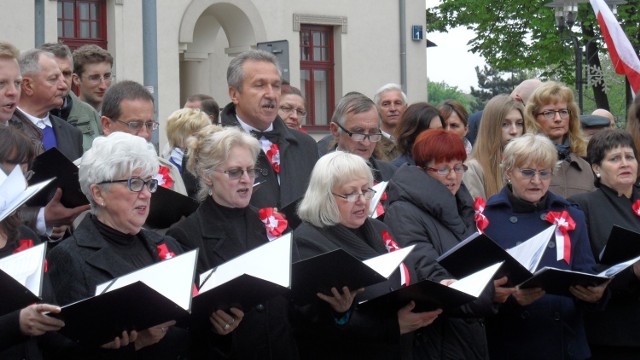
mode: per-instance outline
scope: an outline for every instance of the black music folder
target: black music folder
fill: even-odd
[[[640,234],[636,232],[614,224],[606,244],[600,255],[600,263],[605,264],[615,264],[635,257],[640,255]]]
[[[65,325],[59,332],[73,340],[88,346],[99,346],[111,341],[125,330],[142,330],[172,320],[187,319],[191,309],[191,303],[197,256],[197,249],[171,259],[165,260],[102,284],[97,287],[95,296],[63,306],[60,314],[50,314],[65,321]]]
[[[539,270],[530,278],[518,285],[521,288],[543,288],[547,294],[561,295],[566,296],[572,296],[568,287],[577,285],[588,286],[596,286],[604,283],[610,279],[605,276],[585,273],[576,271],[566,270],[548,267],[544,267]]]
[[[0,297],[0,316],[23,308],[31,304],[41,301],[42,282],[44,270],[44,265],[46,250],[46,243],[41,244],[0,259],[0,287],[2,294]]]
[[[201,323],[203,319],[207,320],[212,312],[219,309],[226,311],[231,307],[235,307],[247,312],[257,305],[274,297],[289,292],[291,283],[291,263],[292,233],[290,232],[280,237],[201,274],[199,292],[193,299],[192,319]]]
[[[62,192],[61,203],[66,207],[71,208],[83,205],[90,204],[86,197],[81,191],[78,177],[79,173],[79,168],[55,147],[48,150],[36,157],[32,165],[31,169],[34,173],[29,182],[30,185],[38,183],[55,177],[55,181],[44,190],[27,202],[28,206],[45,206],[55,194],[56,188],[61,188]]]
[[[426,279],[416,283],[398,289],[376,298],[359,301],[359,306],[366,308],[368,307],[393,306],[395,310],[401,308],[411,301],[415,301],[416,305],[413,311],[416,312],[431,311],[439,308],[446,309],[455,308],[473,301],[477,299],[495,275],[502,264],[502,262],[490,266],[455,282],[449,286]]]
[[[164,229],[179,221],[183,217],[189,216],[191,213],[195,212],[199,205],[198,201],[194,199],[158,185],[157,191],[151,197],[149,213],[145,224],[151,228],[160,229]]]
[[[330,252],[293,263],[292,286],[293,297],[298,301],[304,303],[315,301],[318,293],[331,294],[330,289],[335,286],[338,290],[346,285],[351,291],[385,281],[390,277],[409,253],[413,250],[414,245],[364,261],[359,260],[342,249],[337,249]]]

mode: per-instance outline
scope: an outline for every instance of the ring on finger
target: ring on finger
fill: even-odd
[[[235,318],[233,317],[232,316],[230,324],[233,325],[235,322]]]
[[[167,329],[166,327],[162,327],[161,329],[163,333],[166,333]]]
[[[223,328],[225,329],[223,330],[228,330],[230,328],[230,324],[228,323],[226,323]]]

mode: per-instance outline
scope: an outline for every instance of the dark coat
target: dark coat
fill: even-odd
[[[49,271],[58,302],[63,305],[94,296],[96,286],[117,277],[125,275],[139,269],[122,259],[102,236],[94,224],[91,215],[84,218],[71,237],[67,238],[48,253]],[[105,356],[114,358],[151,359],[176,359],[186,352],[188,344],[188,335],[186,331],[172,326],[163,339],[158,343],[133,353],[131,345],[120,350],[110,351],[96,351],[95,357]],[[158,255],[157,245],[166,244],[170,251],[180,255],[183,251],[179,244],[172,238],[143,229],[137,234],[143,241],[150,254],[154,254],[154,263],[162,260]]]
[[[606,309],[601,312],[585,312],[585,322],[589,343],[596,345],[626,347],[636,358],[640,358],[640,282],[633,272],[632,267],[616,276],[615,280],[609,285],[612,295]],[[618,195],[615,191],[601,184],[597,191],[576,195],[570,199],[578,204],[585,214],[592,251],[597,260],[604,247],[614,224],[636,232],[640,233],[640,217],[636,215],[632,209],[632,204],[640,198],[640,187],[634,186],[631,199]],[[603,270],[612,264],[600,265],[598,270]]]
[[[385,311],[370,311],[353,308],[348,323],[341,325],[337,324],[336,317],[328,304],[320,301],[300,307],[297,333],[302,359],[400,359],[402,354],[401,343],[405,337],[401,337],[397,316],[397,309],[390,307]],[[324,228],[318,228],[304,221],[294,232],[294,259],[304,259],[341,248],[360,260],[365,260],[386,253],[381,231],[388,231],[387,227],[378,220],[370,219],[363,226],[371,238],[368,244],[340,225]],[[367,297],[373,297],[376,293],[380,295],[400,286],[400,271],[396,271],[388,281],[366,288]]]
[[[397,169],[392,164],[387,161],[379,160],[373,157],[371,157],[368,161],[374,177],[374,182],[388,181],[391,179]]]
[[[297,349],[291,333],[289,318],[289,302],[281,296],[259,305],[247,312],[240,325],[230,335],[224,336],[213,335],[209,330],[206,334],[194,334],[194,358],[211,358],[217,355],[221,358],[242,359],[298,359]],[[266,228],[253,208],[247,207],[244,212],[244,221],[242,225],[228,221],[221,211],[221,207],[215,203],[211,197],[207,197],[195,212],[170,228],[166,234],[176,238],[186,250],[199,249],[197,274],[215,267],[267,242]],[[242,226],[246,231],[247,243],[242,243],[235,234],[234,226]]]
[[[435,261],[438,257],[475,232],[473,200],[463,184],[455,196],[441,183],[416,166],[403,165],[390,181],[388,189],[388,203],[385,215],[385,222],[391,229],[401,247],[416,245],[410,256],[415,268],[419,280],[427,279],[438,282],[442,280],[455,278]],[[488,359],[488,352],[486,338],[482,317],[493,313],[494,307],[492,302],[494,289],[491,284],[476,301],[441,315],[432,325],[424,328],[417,338],[421,345],[415,346],[416,357],[426,357],[430,359]]]
[[[279,139],[280,163],[279,183],[276,174],[273,170],[264,152],[260,152],[256,166],[268,170],[268,175],[256,177],[255,183],[265,182],[254,190],[250,204],[258,208],[271,207],[282,208],[301,198],[305,193],[313,167],[318,159],[318,153],[316,143],[310,136],[299,131],[288,128],[278,115],[273,122],[273,129],[282,135]],[[221,116],[221,122],[223,126],[240,126],[236,116],[234,103],[229,103],[223,110]]]
[[[587,359],[590,355],[583,323],[581,304],[576,298],[554,295],[547,295],[527,306],[520,306],[511,298],[501,306],[497,315],[487,320],[487,331],[492,359]],[[547,192],[546,201],[537,210],[528,212],[515,212],[508,197],[509,189],[507,185],[501,192],[488,199],[484,213],[490,222],[484,233],[504,248],[508,249],[542,231],[552,225],[544,218],[549,211],[560,211],[567,210],[576,224],[575,230],[568,231],[571,241],[571,254],[570,265],[563,260],[556,260],[556,248],[555,236],[551,241],[540,262],[539,268],[546,266],[564,269],[593,273],[595,264],[590,248],[584,213],[564,199],[551,192]]]
[[[73,161],[81,157],[83,153],[83,137],[82,132],[62,119],[53,115],[49,116],[56,139],[58,150],[70,160]],[[16,110],[9,124],[21,129],[36,145],[36,156],[44,151],[41,144],[43,136],[42,131],[27,118],[20,110]],[[40,145],[36,144],[40,141]]]

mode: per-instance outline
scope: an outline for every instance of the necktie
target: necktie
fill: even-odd
[[[49,150],[50,148],[57,147],[57,143],[54,132],[51,126],[48,125],[47,124],[43,130],[42,128],[43,138],[42,142],[45,150]]]

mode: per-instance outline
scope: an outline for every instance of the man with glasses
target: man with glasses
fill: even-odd
[[[336,150],[349,152],[360,156],[368,162],[372,170],[375,182],[388,181],[394,173],[396,168],[388,162],[377,159],[373,156],[376,145],[383,137],[381,129],[381,118],[378,109],[373,101],[361,93],[353,92],[344,96],[337,105],[331,120],[330,130],[336,142],[337,146]]]
[[[63,119],[80,130],[83,134],[83,151],[90,149],[93,140],[102,134],[99,115],[94,108],[76,96],[72,90],[73,66],[73,56],[68,46],[61,43],[45,43],[38,48],[53,53],[62,73],[63,77],[68,89],[64,97],[64,104],[59,108],[53,109],[51,113]]]
[[[73,83],[78,87],[81,100],[86,102],[95,108],[99,112],[101,111],[103,98],[107,90],[111,85],[116,76],[112,73],[113,59],[110,53],[98,46],[93,44],[89,44],[76,49],[73,54],[74,70],[73,79]]]
[[[251,198],[251,205],[259,208],[274,207],[282,209],[302,198],[306,190],[311,172],[318,158],[318,154],[315,141],[309,135],[288,128],[278,114],[282,87],[281,72],[277,60],[273,54],[259,50],[250,50],[239,55],[230,62],[227,72],[227,79],[231,103],[224,108],[221,114],[222,126],[238,126],[255,136],[262,144],[256,167],[269,170],[266,176],[258,176],[254,181],[261,186],[255,189]]]
[[[104,97],[101,120],[102,130],[106,136],[119,131],[124,132],[144,138],[147,142],[151,141],[153,131],[158,129],[159,124],[155,121],[154,98],[145,87],[135,81],[122,81],[109,88]],[[159,156],[160,170],[156,178],[159,180],[159,185],[173,190],[187,196],[186,189],[179,171],[171,162]]]

